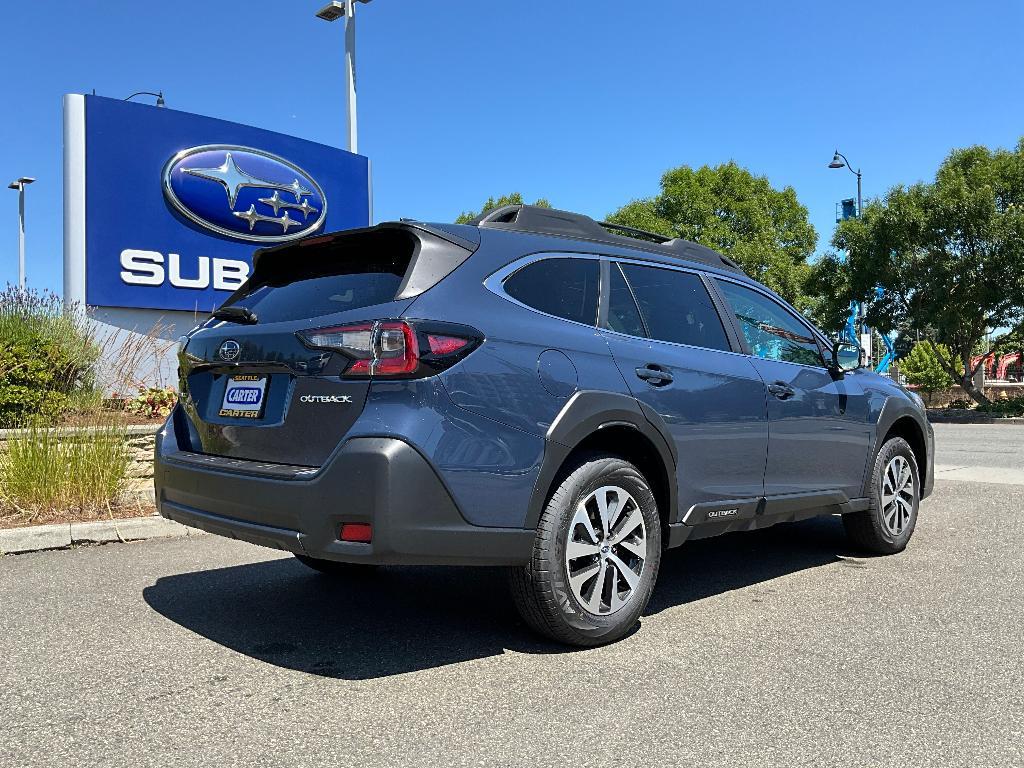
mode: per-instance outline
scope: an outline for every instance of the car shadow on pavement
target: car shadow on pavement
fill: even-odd
[[[656,588],[645,614],[650,615],[670,608],[772,580],[779,577],[807,569],[839,562],[860,562],[844,560],[845,557],[861,557],[852,551],[845,535],[841,519],[837,516],[824,516],[796,523],[782,524],[758,531],[733,533],[720,537],[686,542],[680,548],[668,551],[663,558]]]
[[[404,567],[379,568],[361,576],[340,578],[324,577],[291,558],[162,577],[142,593],[147,604],[164,617],[214,642],[267,663],[329,677],[353,680],[373,679],[503,654],[506,650],[529,653],[559,653],[573,650],[536,638],[519,620],[507,590],[504,569]],[[836,562],[846,546],[838,518],[821,518],[801,523],[689,543],[666,554],[647,615],[810,568]]]

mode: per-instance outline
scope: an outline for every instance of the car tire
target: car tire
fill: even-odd
[[[526,566],[509,570],[511,591],[522,619],[537,633],[559,642],[579,646],[594,646],[618,640],[632,630],[648,603],[657,577],[662,550],[660,521],[657,504],[646,479],[634,465],[618,457],[592,455],[581,457],[555,489],[541,515],[530,561]]]
[[[872,472],[869,509],[842,516],[848,538],[857,548],[876,554],[894,554],[904,550],[915,530],[920,501],[921,485],[918,465],[910,445],[903,438],[895,437],[885,442],[876,456]]]
[[[322,574],[333,577],[353,577],[366,575],[376,569],[376,565],[364,563],[349,563],[320,559],[294,553],[295,558],[308,567]]]

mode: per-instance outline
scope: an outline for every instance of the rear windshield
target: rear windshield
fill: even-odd
[[[415,246],[415,238],[406,232],[385,230],[366,235],[356,235],[328,243],[309,246],[299,246],[267,254],[261,258],[250,280],[224,305],[248,307],[257,315],[260,323],[305,319],[392,301],[408,268]]]

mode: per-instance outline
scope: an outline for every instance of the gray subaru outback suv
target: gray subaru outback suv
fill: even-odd
[[[511,593],[527,625],[560,642],[589,646],[619,639],[635,625],[652,594],[663,552],[690,540],[838,513],[856,548],[882,554],[901,552],[914,532],[920,502],[933,488],[933,434],[919,397],[861,367],[857,347],[833,344],[785,301],[743,273],[733,261],[703,246],[597,222],[581,214],[511,205],[489,212],[469,226],[401,221],[311,238],[256,253],[250,279],[180,344],[180,402],[157,437],[155,486],[161,515],[218,534],[288,551],[317,572],[337,576],[386,564],[509,566]]]

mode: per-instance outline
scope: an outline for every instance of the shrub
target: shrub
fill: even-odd
[[[939,344],[934,346],[927,342],[919,342],[914,345],[909,354],[900,360],[899,369],[909,384],[926,393],[929,404],[933,394],[952,385],[953,381],[946,370],[939,355],[947,361],[951,360],[951,355],[947,346]]]
[[[125,411],[148,418],[168,416],[173,408],[177,401],[177,394],[172,386],[162,387],[150,387],[141,389],[138,395],[124,404]]]
[[[31,427],[7,440],[7,453],[0,453],[0,506],[12,508],[32,521],[41,516],[75,510],[89,513],[106,508],[124,488],[130,458],[124,427],[104,426],[76,432],[46,427]]]
[[[964,398],[955,398],[948,403],[947,408],[954,409],[969,409],[975,406],[976,404],[973,400],[969,400]]]
[[[989,403],[980,405],[977,410],[981,412],[996,416],[1007,417],[1015,417],[1024,416],[1024,396],[1018,396],[1016,397],[994,400]]]
[[[52,423],[79,402],[83,394],[94,391],[94,368],[101,353],[87,319],[76,307],[66,311],[61,298],[52,293],[9,287],[0,292],[0,427],[13,427],[35,422]]]

